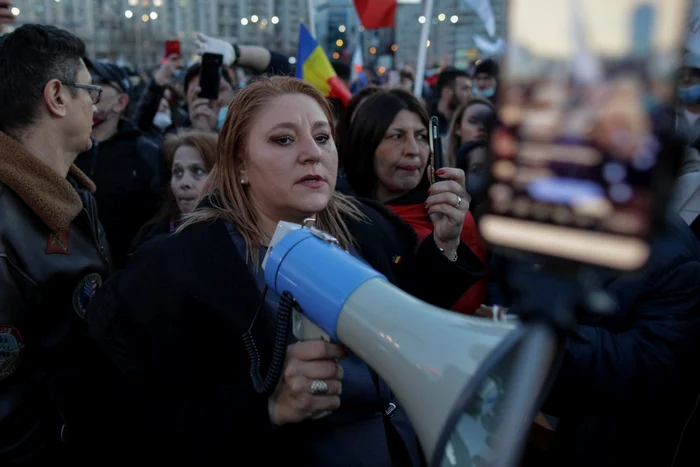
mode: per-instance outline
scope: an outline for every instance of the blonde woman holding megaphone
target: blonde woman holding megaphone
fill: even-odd
[[[336,344],[320,341],[296,342],[287,323],[293,302],[266,287],[261,263],[280,220],[299,224],[312,217],[317,227],[335,237],[343,248],[378,268],[388,264],[400,265],[406,272],[386,271],[398,286],[439,303],[457,299],[464,284],[476,281],[482,272],[476,258],[465,257],[454,264],[434,245],[417,253],[412,242],[394,243],[392,226],[379,213],[335,192],[338,161],[331,108],[325,98],[311,86],[291,77],[261,78],[240,91],[231,102],[219,139],[218,158],[204,188],[205,198],[174,234],[149,241],[134,254],[128,266],[103,286],[88,315],[93,334],[114,365],[114,379],[106,389],[105,439],[109,446],[127,457],[137,454],[140,459],[215,464],[246,458],[269,464],[290,460],[308,466],[408,466],[420,464],[419,448],[413,428],[388,388],[365,363]],[[420,287],[414,285],[417,277],[425,277]]]

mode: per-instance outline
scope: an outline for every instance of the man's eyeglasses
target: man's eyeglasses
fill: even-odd
[[[62,85],[70,86],[79,89],[85,89],[89,94],[94,104],[100,103],[101,96],[103,89],[102,87],[94,85],[86,84],[71,82],[65,82],[61,81]]]

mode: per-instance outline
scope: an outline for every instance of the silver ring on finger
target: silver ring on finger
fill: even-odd
[[[328,385],[325,381],[316,379],[318,380],[313,380],[311,384],[311,394],[314,395],[319,395],[326,394],[328,391]]]
[[[457,203],[454,206],[455,208],[459,208],[461,206],[461,202],[462,200],[461,196],[457,195],[458,201],[457,199]]]

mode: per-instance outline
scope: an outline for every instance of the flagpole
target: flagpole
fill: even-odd
[[[417,97],[421,97],[423,88],[426,63],[427,50],[427,46],[426,46],[429,35],[430,26],[432,21],[433,0],[426,0],[425,2],[424,13],[425,21],[422,26],[419,45],[419,52],[414,85],[414,93]]]
[[[307,4],[309,19],[309,29],[312,36],[312,37],[316,38],[315,19],[314,0],[307,0]]]

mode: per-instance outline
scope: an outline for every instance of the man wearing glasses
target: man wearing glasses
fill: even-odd
[[[103,89],[93,119],[92,136],[94,143],[93,148],[77,156],[76,165],[88,175],[97,187],[96,198],[100,220],[105,230],[112,254],[114,269],[122,269],[136,237],[141,227],[156,214],[160,206],[165,171],[163,158],[159,146],[125,117],[132,93],[132,84],[127,71],[112,62],[84,59],[93,82]]]
[[[40,465],[78,459],[75,444],[85,430],[91,397],[98,397],[99,391],[94,390],[101,364],[94,348],[89,344],[84,316],[87,305],[110,271],[109,253],[96,213],[96,205],[92,196],[96,186],[73,163],[79,153],[90,149],[93,115],[103,89],[93,84],[83,60],[85,46],[77,36],[52,26],[28,24],[0,38],[0,465]]]

